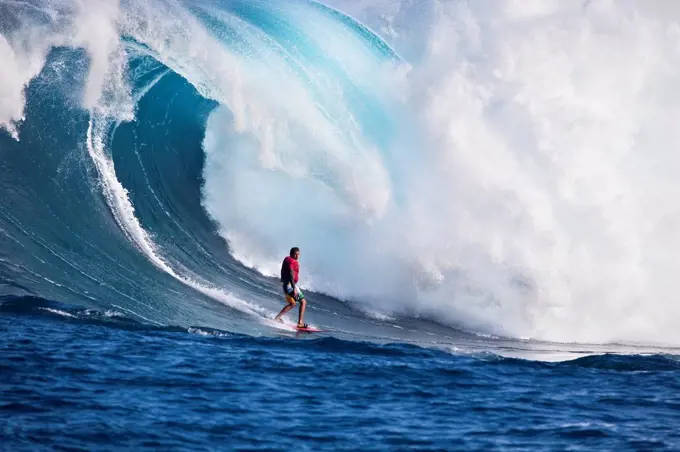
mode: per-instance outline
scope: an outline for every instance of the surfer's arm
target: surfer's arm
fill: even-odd
[[[290,272],[290,282],[293,289],[296,290],[296,285],[294,277],[294,272],[292,267],[291,265]]]

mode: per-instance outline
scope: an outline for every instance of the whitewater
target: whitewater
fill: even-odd
[[[672,2],[586,1],[375,2],[237,1],[56,1],[0,2],[0,100],[2,167],[1,268],[6,294],[27,294],[105,309],[115,305],[156,324],[211,324],[216,314],[232,328],[273,313],[280,302],[273,277],[291,245],[303,248],[303,288],[373,319],[420,318],[464,332],[557,342],[679,344],[676,270],[680,267],[676,229],[680,207],[674,197],[680,161],[674,154],[680,135],[673,123],[680,109],[674,88],[680,75],[680,9]]]

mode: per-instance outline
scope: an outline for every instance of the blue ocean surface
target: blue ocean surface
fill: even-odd
[[[74,310],[64,306],[33,304],[34,310],[6,306],[0,318],[2,450],[480,450],[677,450],[680,446],[680,360],[671,354],[596,354],[553,363],[500,356],[490,351],[466,354],[399,343],[377,343],[343,340],[322,334],[276,337],[256,337],[206,329],[151,328],[114,315]],[[492,341],[485,347],[495,350]]]
[[[671,2],[386,0],[0,0],[0,450],[190,450],[680,450],[680,279],[680,214],[678,98],[680,11]],[[272,320],[285,304],[278,272],[291,247],[301,248],[299,284],[308,299],[305,321],[323,333],[296,333],[297,307],[279,324]]]

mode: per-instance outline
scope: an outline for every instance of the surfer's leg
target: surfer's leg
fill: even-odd
[[[275,318],[274,320],[277,321],[282,322],[281,317],[284,315],[294,307],[294,305],[288,304],[279,312],[279,313]]]
[[[287,294],[286,293],[285,297],[287,304],[280,312],[275,318],[276,319],[273,320],[282,322],[281,317],[284,315],[294,307],[296,303],[295,299]]]
[[[306,308],[306,300],[303,295],[300,291],[299,301],[300,305],[299,309],[298,326],[298,327],[302,327],[305,325],[304,322],[304,316]]]

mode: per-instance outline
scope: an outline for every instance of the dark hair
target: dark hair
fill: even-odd
[[[290,251],[290,257],[294,257],[295,253],[300,251],[298,247],[292,247]]]

